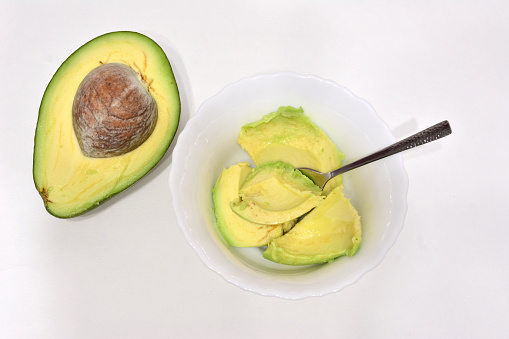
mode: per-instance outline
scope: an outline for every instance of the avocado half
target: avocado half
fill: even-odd
[[[178,87],[169,61],[161,47],[147,36],[134,32],[120,31],[106,34],[93,39],[78,49],[59,67],[47,87],[41,102],[35,136],[33,163],[33,174],[35,185],[48,212],[56,217],[67,218],[79,215],[97,206],[103,201],[127,188],[146,174],[159,162],[169,147],[177,130],[181,107]],[[138,145],[133,146],[124,153],[98,157],[87,154],[82,149],[82,140],[78,139],[73,107],[80,86],[89,73],[106,63],[119,65],[131,73],[133,80],[150,99],[156,111],[148,131]],[[100,89],[88,88],[89,93],[99,93]],[[88,98],[86,90],[84,97]]]

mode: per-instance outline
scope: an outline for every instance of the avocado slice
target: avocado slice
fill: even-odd
[[[213,189],[213,195],[214,211],[216,218],[218,228],[226,241],[229,245],[237,247],[254,247],[265,246],[273,239],[282,235],[293,227],[296,221],[294,220],[281,224],[271,225],[262,225],[253,223],[246,220],[234,213],[230,207],[230,201],[238,198],[240,186],[251,173],[253,169],[247,163],[243,162],[234,165],[228,168],[223,170]]]
[[[76,216],[92,209],[108,198],[124,190],[142,177],[159,162],[168,148],[177,130],[181,108],[178,88],[171,66],[163,50],[151,38],[135,32],[122,31],[109,33],[98,37],[85,44],[68,57],[56,72],[47,87],[41,102],[35,136],[33,163],[34,182],[48,212],[56,217],[65,218]]]
[[[340,256],[346,255],[351,256],[355,254],[360,247],[362,235],[360,216],[342,191],[342,187],[336,187],[327,197],[325,201],[304,217],[286,234],[270,242],[267,249],[263,254],[264,258],[279,263],[289,265],[301,265],[318,264],[328,262]]]
[[[291,164],[294,168],[305,167],[315,169],[322,172],[332,171],[340,167],[344,156],[326,134],[305,115],[302,107],[296,108],[289,106],[282,106],[275,112],[265,115],[261,120],[242,126],[238,142],[249,155],[257,166],[266,162],[275,161],[281,161]],[[328,194],[333,188],[342,185],[342,177],[338,176],[329,181],[324,188],[324,193]]]
[[[321,189],[317,186],[307,177],[290,165],[280,161],[265,163],[256,168],[246,179],[239,191],[239,198],[231,203],[231,207],[234,212],[243,218],[251,222],[262,224],[273,224],[286,222],[298,218],[323,202],[325,196],[321,195]]]

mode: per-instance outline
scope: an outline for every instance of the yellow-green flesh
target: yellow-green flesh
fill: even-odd
[[[303,167],[315,169],[322,172],[332,171],[340,167],[344,156],[326,134],[305,115],[302,108],[280,107],[277,111],[266,115],[261,120],[242,126],[238,140],[239,144],[245,149],[257,166],[270,161],[282,161],[291,165],[296,168]],[[324,193],[328,194],[333,188],[342,185],[342,177],[338,176],[329,181],[324,189]]]
[[[253,171],[242,186],[239,192],[240,201],[234,201],[231,205],[233,211],[240,216],[245,219],[252,222],[262,224],[272,224],[285,222],[297,218],[306,213],[321,203],[325,197],[321,195],[321,190],[312,181],[290,165],[282,162],[270,162],[261,165]]]
[[[213,194],[214,210],[216,217],[218,228],[226,241],[229,245],[239,247],[257,247],[266,245],[273,239],[280,236],[285,232],[292,227],[295,221],[277,225],[262,225],[250,222],[236,214],[230,207],[230,202],[239,198],[239,190],[241,185],[252,170],[248,163],[239,163],[223,170],[213,189]]]
[[[355,209],[344,195],[341,187],[337,187],[327,196],[326,200],[307,215],[286,234],[272,241],[263,255],[267,259],[279,263],[289,265],[303,265],[324,263],[343,255],[353,256],[360,246],[362,235],[360,217]]]

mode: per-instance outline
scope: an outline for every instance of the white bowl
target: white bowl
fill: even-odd
[[[285,72],[275,74],[263,74],[244,79],[227,86],[219,93],[202,104],[198,111],[188,122],[178,138],[173,154],[169,180],[173,206],[179,226],[185,237],[205,264],[228,281],[243,289],[267,296],[273,296],[289,299],[300,299],[312,296],[319,296],[338,291],[355,282],[364,274],[379,264],[396,239],[402,228],[407,208],[406,198],[408,187],[408,179],[400,154],[390,157],[344,174],[345,195],[350,198],[360,214],[363,228],[363,238],[361,248],[353,257],[341,257],[328,264],[309,266],[287,266],[274,263],[262,257],[263,248],[231,248],[223,239],[216,226],[212,200],[212,189],[222,169],[241,161],[250,161],[249,157],[236,142],[242,125],[258,120],[265,114],[275,111],[281,106],[303,107],[304,111],[331,139],[346,156],[344,164],[389,145],[395,141],[388,127],[368,103],[337,84],[314,76]]]

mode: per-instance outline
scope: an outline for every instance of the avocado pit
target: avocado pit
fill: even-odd
[[[136,73],[128,65],[117,63],[106,63],[95,68],[86,76],[79,86],[74,99],[72,111],[73,127],[81,150],[84,155],[94,158],[105,158],[117,156],[127,153],[135,149],[148,139],[155,127],[157,119],[157,105],[154,99],[139,79]]]

